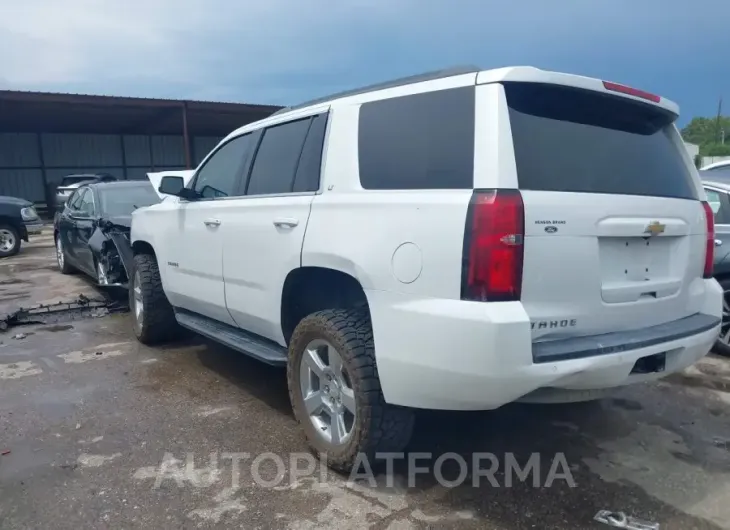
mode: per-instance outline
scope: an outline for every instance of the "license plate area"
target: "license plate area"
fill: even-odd
[[[599,249],[602,283],[627,282],[643,282],[668,277],[670,273],[672,245],[674,238],[667,237],[627,238],[599,238]]]

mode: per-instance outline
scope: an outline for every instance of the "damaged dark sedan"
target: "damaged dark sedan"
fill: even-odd
[[[127,267],[131,259],[131,249],[129,238],[132,212],[136,209],[160,202],[160,198],[149,181],[116,181],[118,182],[90,183],[79,187],[69,198],[63,210],[56,218],[54,224],[54,233],[58,266],[62,273],[67,274],[78,270],[91,276],[101,286],[117,286],[126,287],[128,280]]]

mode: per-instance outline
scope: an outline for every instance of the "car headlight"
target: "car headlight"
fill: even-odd
[[[32,221],[38,219],[38,215],[34,207],[26,207],[21,209],[21,218],[25,221]]]

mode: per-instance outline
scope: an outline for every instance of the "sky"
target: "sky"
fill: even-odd
[[[353,87],[457,65],[476,65],[485,69],[504,66],[526,65],[601,78],[623,83],[668,97],[681,105],[681,124],[696,116],[712,116],[717,112],[718,98],[725,96],[725,114],[730,115],[730,0],[438,0],[22,0],[0,0],[0,89],[7,89],[278,104],[292,104]]]

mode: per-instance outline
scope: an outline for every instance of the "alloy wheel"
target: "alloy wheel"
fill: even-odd
[[[60,269],[63,269],[65,260],[62,243],[61,239],[59,234],[56,239],[56,249],[57,261]]]
[[[138,271],[134,274],[133,289],[133,309],[136,321],[140,327],[143,321],[144,313],[144,304],[143,300],[140,276]]]
[[[310,342],[304,350],[300,364],[300,388],[303,399],[304,407],[315,430],[326,442],[336,446],[346,444],[353,432],[356,416],[356,406],[354,390],[340,354],[328,341],[318,339]]]
[[[7,229],[0,229],[0,251],[4,252],[8,252],[12,251],[16,243],[15,234],[11,231]]]

